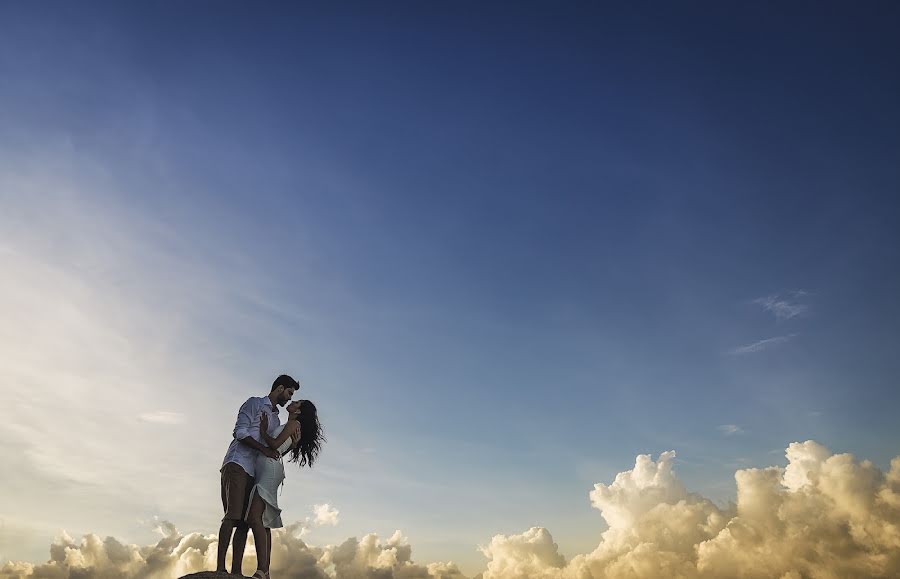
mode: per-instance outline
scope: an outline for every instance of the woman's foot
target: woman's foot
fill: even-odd
[[[256,570],[251,579],[270,579],[269,574],[261,570]]]

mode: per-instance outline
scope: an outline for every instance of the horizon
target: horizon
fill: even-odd
[[[743,565],[718,535],[740,526],[738,485],[784,507],[784,528],[803,528],[813,499],[874,555],[819,563],[846,574],[877,568],[900,571],[899,558],[881,552],[900,516],[896,508],[900,423],[896,421],[900,271],[899,4],[605,5],[360,3],[250,6],[237,3],[135,4],[0,3],[0,265],[3,269],[0,381],[0,458],[10,476],[0,478],[0,577],[30,577],[43,568],[68,573],[96,555],[114,568],[109,549],[145,556],[157,548],[161,574],[201,570],[220,520],[219,471],[239,406],[285,372],[302,383],[295,397],[315,401],[328,440],[314,469],[286,468],[283,546],[306,562],[279,555],[296,576],[341,576],[528,577],[627,576],[626,569],[719,570]],[[674,544],[651,556],[621,537],[652,537],[656,504],[687,521],[701,514],[716,533],[671,528]],[[816,568],[771,555],[772,572],[802,576]],[[53,542],[76,558],[50,562]],[[861,492],[844,504],[835,487]],[[832,548],[826,531],[808,538]],[[174,550],[195,543],[190,558]]]

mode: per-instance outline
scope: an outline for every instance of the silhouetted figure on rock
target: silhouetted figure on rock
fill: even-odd
[[[276,379],[268,396],[248,399],[240,409],[234,432],[234,438],[223,461],[222,474],[222,499],[225,512],[219,534],[217,573],[222,574],[226,571],[225,561],[229,539],[234,528],[232,574],[242,576],[241,567],[248,529],[252,529],[257,556],[257,569],[253,576],[257,579],[268,579],[272,547],[271,528],[283,528],[277,492],[285,477],[282,456],[286,454],[301,467],[312,466],[320,451],[324,438],[315,405],[308,400],[288,402],[300,385],[292,378],[283,374]],[[284,426],[280,424],[277,406],[287,404],[288,419]],[[224,576],[212,574],[209,578]],[[191,579],[204,579],[197,575]]]

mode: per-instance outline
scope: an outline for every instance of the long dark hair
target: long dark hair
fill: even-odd
[[[297,462],[300,467],[305,465],[311,467],[320,452],[322,443],[326,441],[319,422],[315,405],[310,400],[301,400],[299,413],[297,418],[300,424],[300,439],[298,444],[292,447],[290,461]]]

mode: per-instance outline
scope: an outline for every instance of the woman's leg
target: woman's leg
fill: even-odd
[[[246,541],[248,532],[248,528],[247,524],[239,524],[235,529],[232,544],[232,549],[233,553],[232,557],[232,569],[231,573],[234,575],[242,576],[242,561],[245,549]]]
[[[269,571],[269,557],[270,549],[267,530],[264,526],[262,518],[265,510],[265,502],[260,498],[258,494],[254,494],[248,516],[248,522],[253,534],[257,554],[258,564],[258,568],[266,573]]]
[[[267,566],[265,570],[268,574],[271,561],[272,542],[271,535],[271,529],[266,527],[267,541],[268,548],[267,559]]]

